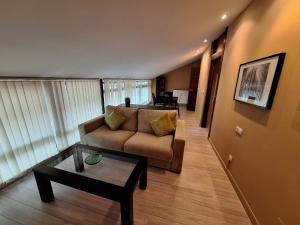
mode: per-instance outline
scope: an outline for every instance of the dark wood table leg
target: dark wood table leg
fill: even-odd
[[[147,172],[148,168],[147,161],[146,159],[143,166],[142,172],[139,179],[139,188],[143,190],[145,190],[147,186]]]
[[[121,212],[121,224],[124,225],[133,225],[134,222],[133,217],[133,196],[131,195],[130,197],[126,198],[125,198],[120,202]]]
[[[75,149],[73,155],[75,167],[75,170],[78,172],[82,172],[84,169],[84,165],[83,161],[82,150],[78,149]]]
[[[50,180],[47,176],[44,175],[36,172],[34,172],[34,174],[38,188],[41,200],[44,202],[50,202],[54,200],[54,196]]]

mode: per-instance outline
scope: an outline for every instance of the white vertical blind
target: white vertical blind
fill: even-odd
[[[151,100],[151,81],[149,80],[111,80],[105,79],[104,82],[104,97],[105,105],[118,105],[124,103],[124,101],[125,97],[129,97],[131,99],[131,103],[134,104],[148,104]]]
[[[101,108],[100,87],[98,81],[82,80],[76,80],[78,81],[51,82],[53,96],[48,100],[54,108],[53,113],[56,117],[56,122],[55,129],[59,131],[58,140],[61,149],[65,147],[73,144],[79,140],[78,124],[82,123],[101,114]]]
[[[79,141],[78,124],[95,117],[101,115],[101,103],[99,81],[95,80],[68,80],[66,81],[0,81],[0,184],[8,180],[33,166],[39,162],[55,154],[61,150]]]

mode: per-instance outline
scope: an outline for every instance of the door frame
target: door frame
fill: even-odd
[[[224,54],[227,36],[227,32],[228,28],[226,28],[223,34],[217,39],[213,42],[212,47],[212,52],[214,52],[212,55],[212,62],[210,66],[209,76],[208,81],[207,88],[204,105],[202,116],[202,118],[200,124],[201,127],[206,128],[207,123],[208,119],[208,114],[209,110],[211,93],[212,89],[212,85],[214,77],[213,76],[213,61],[218,59],[220,60],[219,71],[217,71],[216,84],[215,96],[212,105],[212,111],[210,117],[210,123],[208,129],[208,138],[210,137],[213,120],[215,105],[218,93],[219,83],[222,67],[223,58]],[[219,47],[221,47],[221,51],[218,51]]]
[[[200,66],[198,65],[196,66],[191,66],[190,73],[190,79],[189,88],[188,101],[186,107],[188,111],[195,111],[196,107],[196,102],[198,90],[198,86],[200,75]],[[190,102],[191,98],[190,92],[191,94],[191,90],[193,91],[195,91],[194,96],[194,103],[191,108]],[[195,74],[197,76],[197,80],[195,83],[192,79]],[[196,84],[195,90],[194,90],[191,88],[192,82],[195,84]],[[196,70],[195,72],[192,70]]]
[[[220,58],[219,57],[212,60],[210,69],[208,81],[207,85],[207,89],[205,99],[203,113],[201,123],[201,127],[203,128],[207,128],[207,123],[209,120],[211,125],[212,118],[211,117],[213,113],[214,109],[214,106],[218,88],[218,84],[220,75],[220,70],[218,71],[216,77],[214,77],[215,67],[214,69],[213,61],[214,61]],[[216,86],[214,98],[212,102],[212,112],[210,118],[209,117],[209,110],[211,103],[211,96],[213,87],[214,79],[216,79]],[[221,67],[221,61],[219,66]]]
[[[220,60],[219,71],[217,72],[216,83],[216,88],[214,97],[212,105],[212,111],[210,117],[210,122],[208,132],[208,138],[209,138],[211,133],[211,129],[213,121],[214,112],[216,100],[217,99],[218,91],[220,76],[221,72],[222,64],[223,57],[221,56]],[[223,52],[222,56],[224,54]],[[218,59],[217,57],[216,59]],[[207,116],[209,116],[208,114]],[[209,105],[208,106],[209,108]]]

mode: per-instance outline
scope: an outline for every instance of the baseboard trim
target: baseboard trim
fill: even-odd
[[[223,168],[228,177],[236,192],[247,214],[253,225],[260,225],[260,224],[254,213],[247,200],[245,196],[240,188],[237,183],[235,179],[231,173],[230,170],[228,170],[225,163],[221,157],[215,146],[209,137],[208,139],[213,149]]]

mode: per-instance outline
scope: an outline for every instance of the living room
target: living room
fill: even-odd
[[[70,224],[125,225],[141,224],[208,225],[299,225],[299,197],[300,121],[299,68],[297,61],[300,55],[300,1],[293,0],[165,1],[68,1],[31,0],[19,1],[3,0],[0,9],[0,183],[0,225]]]

